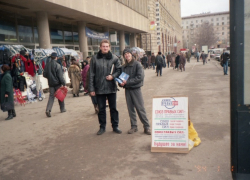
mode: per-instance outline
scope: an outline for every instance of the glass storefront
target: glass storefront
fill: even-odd
[[[0,12],[0,44],[8,43],[12,42],[14,44],[22,44],[30,48],[39,48],[39,34],[36,21],[36,18],[18,15],[13,14],[6,12]],[[67,47],[71,49],[79,50],[79,38],[78,29],[77,25],[69,24],[65,24],[61,22],[53,21],[49,21],[49,28],[50,33],[51,45],[57,47]],[[119,31],[114,30],[110,29],[109,32],[109,39],[111,43],[111,51],[115,54],[120,55],[119,43]],[[88,45],[91,49],[91,54],[96,54],[99,50],[101,40],[99,39],[87,38]],[[130,37],[129,33],[125,33],[125,46],[128,47],[130,43]],[[101,31],[101,28],[97,28],[96,31]]]
[[[34,43],[33,34],[32,28],[33,28],[32,18],[23,16],[17,16],[17,24],[18,34],[18,38],[20,43]]]
[[[0,41],[7,42],[17,42],[16,28],[15,21],[14,17],[13,16],[11,17],[11,16],[5,19],[0,19]]]

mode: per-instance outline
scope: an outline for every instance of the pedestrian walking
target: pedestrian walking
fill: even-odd
[[[178,72],[179,71],[179,67],[180,59],[180,55],[178,53],[175,60],[175,70],[176,68]]]
[[[187,58],[188,63],[190,63],[191,53],[189,50],[187,53],[186,59]]]
[[[203,65],[205,65],[206,55],[203,50],[201,54],[201,58],[203,61]]]
[[[145,53],[141,59],[142,64],[145,70],[147,67],[147,65],[148,59],[146,54]]]
[[[208,52],[208,55],[207,60],[210,61],[210,57],[211,59],[210,54],[212,53]]]
[[[162,53],[163,63],[163,67],[166,68],[166,58]]]
[[[153,52],[152,54],[151,59],[152,67],[153,65],[153,70],[155,70],[155,62],[156,58]]]
[[[73,90],[72,88],[73,97],[79,97],[80,87],[80,83],[82,80],[81,70],[80,69],[78,63],[74,60],[73,59],[71,66],[70,66],[68,71],[68,75],[70,79],[71,83]]]
[[[125,94],[128,112],[130,117],[131,128],[132,129],[128,130],[128,134],[133,134],[133,133],[138,131],[137,121],[136,116],[136,110],[139,117],[139,118],[143,125],[144,129],[144,133],[148,135],[151,135],[150,127],[148,118],[147,117],[144,105],[144,102],[141,90],[142,85],[143,87],[144,75],[143,70],[141,65],[132,57],[132,53],[130,49],[126,49],[123,51],[123,55],[125,59],[125,64],[122,68],[122,72],[124,72],[129,75],[129,78],[126,82],[125,80],[120,84],[118,84],[124,88],[125,88]]]
[[[87,82],[87,75],[90,65],[89,67],[88,61],[84,60],[82,66],[83,64],[83,69],[81,73],[82,77],[82,81],[84,89],[85,94],[83,95],[88,95],[88,93],[89,95],[88,90],[86,86]]]
[[[5,65],[1,66],[1,74],[3,74],[1,78],[0,95],[0,104],[7,103],[7,102],[12,104],[13,102],[13,109],[9,110],[8,111],[8,117],[4,120],[10,120],[14,118],[12,117],[16,117],[16,113],[14,107],[13,87],[13,83],[12,78],[10,72],[10,67],[8,65],[4,64]]]
[[[171,56],[172,60],[171,58],[171,68],[172,66],[174,71],[175,67],[176,53],[175,55],[174,51]]]
[[[57,53],[52,53],[50,58],[48,59],[44,69],[43,76],[48,79],[49,91],[49,97],[46,109],[46,115],[47,117],[51,117],[51,112],[53,105],[55,96],[54,95],[57,90],[62,86],[65,86],[65,81],[63,77],[63,72],[60,65],[56,62],[57,58],[58,58]],[[58,100],[60,108],[61,113],[66,112],[65,105],[64,101],[62,101]]]
[[[183,53],[181,53],[180,58],[180,68],[182,73],[182,70],[186,71],[185,70],[186,59]]]
[[[103,134],[106,130],[106,97],[108,100],[109,104],[112,127],[114,132],[119,134],[123,132],[118,128],[119,121],[118,112],[116,108],[116,98],[117,87],[114,79],[118,77],[121,71],[120,67],[120,63],[117,57],[110,52],[110,42],[105,39],[100,42],[100,50],[97,54],[92,57],[90,67],[89,90],[91,96],[96,96],[99,109],[98,117],[100,126],[100,130],[96,133],[99,135]]]
[[[171,60],[172,60],[171,54],[169,52],[167,56],[167,60],[168,68],[169,68]]]
[[[200,51],[197,51],[196,55],[197,61],[198,63],[199,61],[200,55]]]
[[[224,48],[222,55],[221,53],[221,58],[220,56],[223,66],[224,75],[228,75],[227,70],[228,72],[228,64],[229,58],[230,58],[228,53],[224,51],[226,50]]]
[[[157,69],[156,67],[157,71],[157,77],[159,73],[160,70],[160,76],[162,76],[162,68],[164,64],[164,61],[162,55],[161,57],[161,52],[158,52],[158,55],[156,57]]]
[[[94,107],[95,113],[98,114],[99,112],[99,110],[96,96],[90,96],[91,98],[92,103]],[[84,89],[85,87],[88,91],[89,87],[89,81],[90,71],[90,67],[87,72],[86,81],[86,82]],[[90,59],[89,62],[91,61]]]

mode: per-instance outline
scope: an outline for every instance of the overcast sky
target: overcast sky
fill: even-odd
[[[229,0],[181,0],[181,15],[182,17],[189,16],[192,14],[199,14],[205,12],[212,12],[210,13],[216,12],[229,11]]]

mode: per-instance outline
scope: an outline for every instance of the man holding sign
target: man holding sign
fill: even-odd
[[[144,72],[142,67],[140,63],[134,59],[132,55],[132,51],[130,49],[126,49],[123,51],[123,55],[125,59],[125,65],[122,66],[122,72],[127,74],[128,75],[128,79],[118,84],[122,87],[125,88],[125,93],[128,111],[129,113],[131,124],[131,128],[128,132],[128,134],[131,134],[138,131],[137,124],[136,115],[135,108],[141,121],[144,127],[144,133],[150,135],[151,135],[151,133],[149,123],[144,106],[144,103],[142,95],[141,88],[143,86],[144,76]]]
[[[98,136],[104,133],[106,129],[106,98],[108,99],[110,111],[111,120],[113,131],[116,133],[121,134],[122,132],[118,127],[119,120],[118,113],[116,106],[116,96],[117,88],[116,84],[114,80],[116,78],[120,75],[120,63],[117,57],[110,52],[110,42],[106,39],[101,41],[100,46],[100,50],[97,55],[93,56],[91,60],[90,68],[89,85],[89,91],[91,96],[96,96],[99,109],[98,117],[100,126],[100,130],[97,133]]]

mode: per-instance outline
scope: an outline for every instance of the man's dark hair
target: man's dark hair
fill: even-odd
[[[53,60],[56,59],[56,56],[51,56],[52,61]]]
[[[163,53],[159,52],[158,51],[158,55],[161,55]]]
[[[4,64],[1,68],[3,72],[5,72],[11,69],[10,68],[8,65]]]

